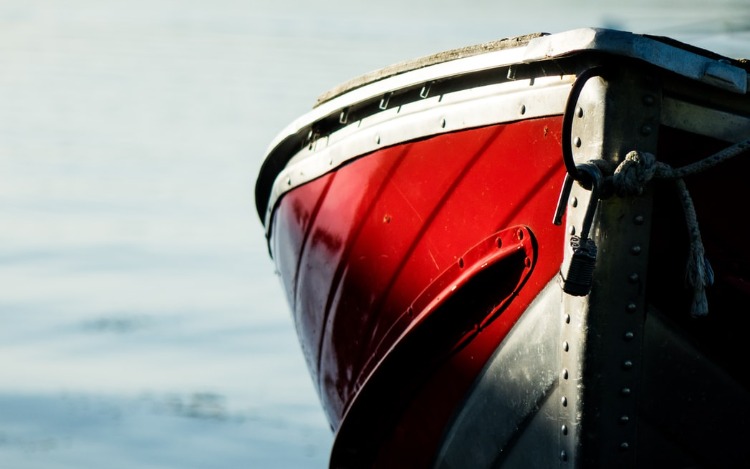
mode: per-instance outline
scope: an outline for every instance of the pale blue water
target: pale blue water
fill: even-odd
[[[605,26],[676,37],[735,57],[750,56],[750,9],[745,1],[632,2],[588,1],[507,3],[484,1],[394,1],[367,2],[130,0],[2,0],[0,8],[0,468],[325,468],[332,439],[300,352],[280,285],[267,253],[252,197],[254,180],[267,145],[281,128],[310,108],[318,94],[343,81],[381,66],[445,49],[536,31],[556,32],[584,26]]]

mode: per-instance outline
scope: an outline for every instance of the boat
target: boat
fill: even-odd
[[[750,136],[749,64],[666,37],[599,28],[583,28],[555,33],[532,34],[451,50],[389,66],[349,81],[321,95],[310,111],[288,125],[270,144],[255,184],[255,201],[309,371],[334,435],[330,468],[603,468],[750,467],[750,375],[746,372],[750,323],[750,245],[746,237]]]

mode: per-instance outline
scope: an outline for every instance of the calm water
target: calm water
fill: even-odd
[[[537,31],[557,32],[583,26],[604,26],[671,36],[736,57],[750,56],[750,10],[744,1],[624,2],[603,1],[533,2],[511,9],[489,1],[348,2],[191,0],[2,0],[0,8],[0,468],[325,468],[332,439],[307,372],[253,206],[252,189],[265,147],[286,124],[309,108],[317,95],[344,80],[391,63],[453,47]]]

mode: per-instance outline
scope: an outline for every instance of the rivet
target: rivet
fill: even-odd
[[[637,312],[637,304],[632,302],[628,304],[626,308],[628,313],[634,313],[636,310]]]
[[[522,104],[519,109],[519,111],[521,115],[525,114],[526,110],[526,106]]]
[[[627,424],[629,421],[629,416],[627,415],[622,415],[620,418],[620,423],[623,424]]]
[[[565,314],[564,317],[564,322],[569,325],[571,318],[569,314]]]
[[[633,367],[633,362],[630,360],[625,360],[623,363],[623,369],[628,370],[632,369]]]
[[[567,352],[568,350],[569,352],[569,343],[566,341],[564,341],[563,344],[563,350]]]
[[[375,135],[375,142],[376,144],[380,144],[381,140],[381,139],[379,135]]]
[[[577,208],[578,202],[577,197],[573,197],[570,201],[570,205],[575,208],[576,206]]]
[[[576,111],[576,116],[580,118],[583,117],[583,112],[584,114],[582,107],[578,107]]]
[[[631,393],[631,389],[627,387],[625,387],[621,389],[621,394],[624,396],[629,396]]]
[[[620,449],[623,451],[625,451],[629,450],[629,443],[627,442],[622,442],[620,445]]]
[[[441,128],[445,128],[446,126],[446,120],[445,118],[441,118],[440,120],[440,124]]]
[[[639,277],[640,278],[638,273],[631,273],[628,278],[629,282],[632,283],[636,283],[639,281]]]
[[[569,228],[569,234],[571,235],[575,235],[576,231],[576,227],[573,225],[572,224]]]
[[[653,131],[652,125],[646,124],[641,127],[641,134],[645,136],[646,136],[650,135]]]
[[[581,148],[582,143],[581,139],[579,137],[575,137],[574,142],[575,147],[579,148],[580,146]]]
[[[463,258],[459,258],[458,260],[458,264],[459,268],[463,268],[464,266],[464,260]]]
[[[333,165],[333,159],[331,159],[333,158],[329,159],[329,165]]]
[[[383,218],[383,223],[390,223],[391,219],[391,216],[389,214],[385,214]]]
[[[291,186],[292,182],[291,178],[287,178],[287,181],[286,182],[288,186]]]
[[[561,398],[561,403],[563,407],[567,407],[568,403],[566,396]]]
[[[634,333],[629,331],[624,334],[624,339],[628,341],[634,339]]]
[[[563,424],[561,427],[561,431],[563,435],[567,435],[568,433],[568,429],[567,425]]]
[[[637,225],[642,225],[644,222],[644,216],[640,215],[638,215],[634,217],[634,223]]]
[[[568,460],[568,457],[566,451],[562,450],[564,451],[561,451],[560,456],[561,460],[564,462]]]
[[[569,374],[567,369],[563,369],[562,374],[562,378],[567,380],[569,376]]]
[[[635,255],[639,255],[641,252],[641,246],[639,245],[633,245],[630,250],[631,254]]]

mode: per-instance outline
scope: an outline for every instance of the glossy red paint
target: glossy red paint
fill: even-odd
[[[561,115],[445,134],[380,150],[355,160],[328,175],[293,190],[281,199],[273,219],[272,242],[274,256],[292,307],[300,341],[333,430],[339,431],[332,461],[350,449],[356,435],[368,436],[370,458],[392,467],[424,467],[432,456],[448,419],[483,365],[538,292],[554,277],[562,261],[563,229],[551,223],[564,173],[560,145]],[[425,320],[431,310],[414,304],[416,298],[453,275],[460,276],[459,260],[489,236],[515,226],[524,227],[539,260],[533,265],[517,264],[497,279],[515,285],[521,280],[524,286],[504,299],[489,284],[471,294],[480,301],[499,302],[496,318],[469,334],[449,334],[436,343],[427,335],[414,334],[407,347],[395,347],[420,320]],[[377,383],[391,368],[401,381]],[[387,385],[391,393],[366,392]],[[424,363],[411,362],[423,353]],[[397,365],[381,367],[388,359]],[[455,302],[444,308],[461,309]],[[382,426],[370,420],[382,417]]]

